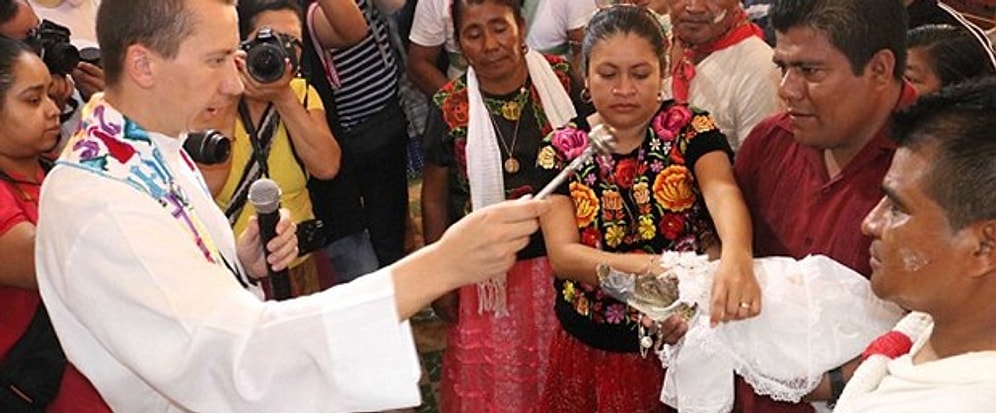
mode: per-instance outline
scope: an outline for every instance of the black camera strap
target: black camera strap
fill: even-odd
[[[276,129],[280,122],[280,116],[272,103],[268,103],[258,125],[253,122],[245,99],[240,99],[238,106],[240,119],[249,137],[252,148],[252,155],[245,165],[231,200],[225,210],[226,216],[232,226],[236,222],[248,199],[249,188],[253,182],[262,177],[269,177],[268,158]]]

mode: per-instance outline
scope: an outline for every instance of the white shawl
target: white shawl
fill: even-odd
[[[469,118],[467,130],[467,168],[472,208],[476,210],[505,200],[501,153],[497,142],[496,133],[480,91],[474,68],[470,67],[467,72],[467,87],[469,110]],[[560,128],[577,115],[569,96],[547,60],[538,52],[531,50],[526,53],[525,58],[531,80],[538,93],[545,115],[553,128]],[[500,316],[507,314],[505,294],[505,274],[496,274],[490,280],[478,284],[479,312],[491,311]]]

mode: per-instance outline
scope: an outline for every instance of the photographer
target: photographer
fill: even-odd
[[[292,218],[299,226],[299,246],[303,252],[290,266],[289,274],[292,296],[306,295],[328,286],[330,282],[321,280],[313,256],[304,254],[324,245],[320,223],[313,219],[312,204],[306,186],[309,175],[325,180],[334,177],[339,169],[341,155],[339,146],[327,125],[321,100],[316,91],[296,76],[299,64],[302,32],[301,10],[295,0],[269,0],[265,1],[241,1],[238,7],[245,58],[239,60],[245,92],[238,101],[221,110],[210,125],[233,137],[231,158],[222,165],[201,167],[218,204],[225,213],[237,234],[246,228],[249,217],[257,213],[247,201],[248,187],[261,176],[275,180],[282,190],[281,205],[289,210]]]
[[[53,78],[53,85],[48,94],[62,110],[63,137],[72,134],[79,125],[79,108],[91,95],[104,89],[104,70],[98,65],[99,53],[96,48],[91,48],[81,60],[80,50],[71,44],[71,31],[65,27],[48,20],[41,20],[31,5],[25,0],[0,0],[0,35],[28,43],[44,61]]]
[[[31,0],[30,2],[34,11],[41,20],[48,20],[63,26],[68,29],[71,36],[70,42],[79,50],[80,59],[78,64],[70,73],[83,102],[87,101],[93,93],[99,92],[104,89],[104,72],[100,65],[100,54],[95,33],[96,12],[99,5],[99,0],[78,1],[53,0]]]

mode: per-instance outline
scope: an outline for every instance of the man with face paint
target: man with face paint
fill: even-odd
[[[906,413],[952,411],[963,413],[991,412],[996,402],[996,205],[991,201],[996,188],[996,142],[991,131],[996,130],[996,78],[990,77],[941,90],[894,117],[894,131],[899,147],[881,186],[884,196],[864,220],[861,231],[874,239],[870,248],[872,272],[871,283],[875,294],[912,311],[892,332],[875,341],[865,353],[867,357],[846,387],[835,412],[902,412]]]
[[[886,123],[893,112],[910,104],[916,97],[914,89],[902,79],[906,57],[905,11],[899,2],[867,2],[859,0],[777,0],[769,11],[777,39],[773,60],[783,73],[779,93],[788,109],[759,123],[746,139],[735,161],[736,176],[752,215],[756,256],[791,256],[799,259],[812,254],[824,254],[860,273],[869,275],[868,248],[871,240],[860,232],[861,218],[870,211],[881,196],[877,189],[896,149]],[[813,412],[813,407],[806,403],[792,405],[753,394],[753,389],[738,378],[737,407],[743,412]],[[815,400],[835,400],[856,363],[829,372],[811,397]]]
[[[710,111],[720,129],[727,137],[733,149],[737,150],[756,124],[781,109],[777,93],[778,71],[771,62],[772,50],[764,41],[763,30],[749,20],[739,1],[735,0],[667,0],[675,42],[672,52],[670,85],[665,86],[665,92],[679,102],[687,102]]]

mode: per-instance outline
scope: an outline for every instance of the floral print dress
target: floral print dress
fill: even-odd
[[[609,252],[654,254],[669,250],[702,252],[716,241],[715,230],[694,175],[694,163],[704,155],[717,150],[732,155],[728,142],[705,111],[666,101],[652,119],[641,146],[626,154],[596,155],[582,165],[557,192],[572,198],[580,242],[587,246]],[[658,412],[669,411],[658,399],[663,372],[658,361],[639,357],[636,328],[640,316],[636,310],[608,296],[597,286],[571,280],[557,279],[555,288],[558,292],[555,309],[563,331],[554,337],[550,352],[551,364],[541,411]],[[589,126],[580,123],[574,126],[561,129],[549,135],[540,151],[537,162],[540,168],[560,170],[587,147]]]
[[[716,241],[714,227],[695,179],[693,169],[694,162],[707,153],[717,150],[730,152],[729,145],[706,112],[680,104],[667,104],[655,115],[642,145],[631,153],[596,156],[582,166],[561,191],[571,197],[575,205],[576,221],[582,244],[608,252],[641,252],[652,254],[667,251],[702,251]],[[637,320],[637,312],[624,304],[608,297],[596,286],[569,280],[558,280],[558,312],[569,314],[572,324],[596,324],[614,326],[624,326]],[[587,131],[569,126],[548,136],[546,145],[540,150],[538,163],[541,167],[558,170],[587,146]],[[625,333],[632,345],[613,349],[617,351],[637,351],[634,335],[626,327]]]

